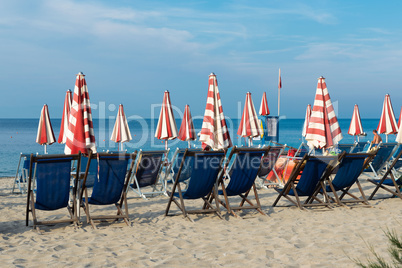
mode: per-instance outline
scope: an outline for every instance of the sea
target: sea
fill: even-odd
[[[15,176],[18,163],[21,153],[26,154],[35,153],[44,154],[44,146],[35,143],[39,120],[37,119],[0,119],[0,177],[11,177]],[[124,143],[124,149],[128,152],[132,152],[136,150],[159,150],[165,148],[165,143],[155,138],[154,135],[157,123],[157,119],[144,119],[139,117],[133,118],[128,122],[131,134],[133,139],[130,142]],[[280,118],[279,123],[279,143],[288,145],[297,148],[303,140],[301,135],[304,121],[304,119],[292,119]],[[94,119],[93,121],[97,148],[98,152],[107,151],[116,151],[119,149],[117,144],[110,140],[111,135],[115,121],[114,119]],[[246,145],[245,139],[238,136],[237,131],[240,119],[227,119],[227,123],[233,145],[242,146]],[[372,130],[377,128],[379,119],[362,119],[363,130],[369,134],[364,137],[360,137],[360,141],[372,140],[373,137]],[[354,142],[354,137],[347,134],[349,127],[350,119],[338,119],[342,131],[343,137],[341,143],[350,143]],[[168,141],[168,146],[172,152],[177,148],[188,148],[188,143],[177,139]],[[47,152],[50,154],[61,154],[64,150],[64,144],[60,144],[56,143],[47,146]],[[60,131],[61,119],[52,119],[51,121],[55,136],[57,140]],[[194,119],[194,125],[197,134],[200,130],[202,125],[202,119]],[[201,144],[198,140],[190,143],[192,147],[200,148]],[[252,145],[258,145],[263,142],[259,140],[254,140]],[[395,140],[395,135],[390,135],[389,140],[390,142]],[[181,120],[176,120],[177,127],[180,128]]]

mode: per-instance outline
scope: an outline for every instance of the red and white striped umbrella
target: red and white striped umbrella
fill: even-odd
[[[68,128],[68,123],[69,115],[72,103],[72,94],[71,90],[67,90],[64,103],[62,119],[61,124],[60,131],[58,139],[58,143],[63,144],[67,143],[66,142],[66,131]]]
[[[195,131],[191,114],[190,110],[189,105],[186,105],[185,108],[184,113],[179,132],[178,138],[183,141],[188,141],[188,145],[190,149],[191,146],[190,141],[196,139]]]
[[[90,149],[94,153],[96,153],[96,148],[94,131],[93,126],[89,95],[84,73],[81,72],[77,74],[75,85],[73,98],[69,118],[69,123],[66,135],[67,137],[65,148],[64,150],[65,154],[75,154],[80,151],[84,154],[88,154]]]
[[[209,75],[208,90],[208,94],[206,107],[201,131],[199,140],[202,142],[202,146],[205,150],[208,146],[209,147],[214,150],[222,149],[227,148],[232,146],[232,144],[226,122],[223,112],[217,81],[216,76],[213,72]]]
[[[242,116],[237,133],[239,135],[243,137],[248,137],[249,139],[249,146],[253,145],[252,144],[252,139],[253,137],[257,137],[261,135],[261,129],[259,125],[258,118],[251,96],[251,92],[247,92],[246,94],[246,98]]]
[[[311,106],[312,105],[308,104],[306,109],[305,120],[303,125],[302,136],[305,137],[306,137],[307,131],[311,116],[312,110],[311,111]]]
[[[115,123],[112,133],[111,138],[111,140],[117,143],[121,143],[121,149],[123,152],[123,144],[124,142],[128,142],[133,139],[132,138],[130,131],[124,111],[123,106],[121,103],[119,106],[118,112]]]
[[[402,124],[400,124],[399,124],[398,131],[398,133],[396,138],[396,142],[400,143],[401,145],[402,141],[402,128],[401,126]],[[398,123],[400,123],[401,119],[401,117],[400,115],[399,121]],[[401,110],[401,114],[402,116],[402,108]]]
[[[389,94],[386,94],[385,97],[383,105],[382,112],[379,123],[377,128],[377,132],[380,134],[386,134],[386,142],[388,142],[388,134],[394,134],[398,132],[397,122],[396,121]]]
[[[329,148],[340,142],[339,141],[343,138],[339,124],[331,101],[324,78],[320,77],[318,81],[314,104],[310,120],[307,131],[306,137],[307,143],[309,147],[322,148]]]
[[[262,98],[260,107],[259,112],[260,115],[265,116],[269,115],[270,113],[268,106],[267,98],[266,96],[266,92],[264,92]]]
[[[36,142],[41,145],[44,145],[44,153],[47,154],[47,147],[45,146],[52,144],[56,141],[54,134],[49,116],[48,106],[45,104],[42,109],[38,127]]]
[[[167,150],[167,141],[170,140],[175,139],[178,135],[178,133],[175,119],[173,114],[172,107],[170,99],[169,91],[166,90],[164,93],[164,96],[162,105],[155,135],[155,137],[161,140],[165,140],[165,147]]]
[[[402,106],[401,109],[398,121],[398,130],[400,128],[402,117]]]
[[[356,104],[355,103],[353,114],[348,132],[349,135],[357,136],[362,134],[364,133],[361,121],[358,105]]]

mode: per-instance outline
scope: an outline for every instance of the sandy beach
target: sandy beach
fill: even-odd
[[[246,266],[253,267],[357,267],[350,258],[365,260],[371,255],[368,245],[372,245],[379,254],[388,258],[388,241],[383,231],[389,228],[400,229],[402,221],[401,200],[396,198],[372,200],[370,208],[360,206],[350,209],[339,207],[332,209],[317,209],[302,211],[295,207],[286,207],[290,204],[284,200],[279,203],[280,207],[271,206],[277,194],[273,189],[259,189],[261,202],[266,216],[250,211],[241,214],[242,219],[229,215],[223,210],[223,221],[212,215],[193,216],[194,224],[181,216],[164,217],[168,197],[160,196],[146,200],[135,198],[133,193],[129,193],[129,207],[131,227],[127,227],[124,223],[100,223],[95,230],[81,218],[83,222],[80,228],[76,229],[70,224],[61,224],[54,226],[43,226],[40,233],[25,225],[26,195],[11,194],[12,178],[0,179],[0,231],[1,235],[0,254],[3,267],[64,267],[68,266],[81,267],[140,267],[144,266],[161,267],[217,267],[221,266],[240,267]],[[361,179],[366,194],[371,193],[373,186]],[[67,211],[59,210],[56,217],[64,217]]]

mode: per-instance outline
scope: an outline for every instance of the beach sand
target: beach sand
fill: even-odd
[[[230,215],[223,209],[223,221],[213,215],[193,216],[194,224],[181,216],[165,217],[164,213],[168,199],[164,195],[146,200],[135,198],[133,192],[129,193],[129,207],[131,227],[127,227],[124,223],[99,223],[95,231],[82,217],[83,224],[76,230],[70,223],[41,227],[41,234],[32,229],[32,221],[29,227],[25,226],[26,195],[10,194],[13,179],[0,179],[0,258],[2,267],[63,267],[67,266],[82,267],[137,267],[141,266],[172,267],[216,267],[223,266],[240,267],[244,266],[253,267],[357,267],[350,258],[361,259],[364,263],[371,254],[368,245],[372,245],[379,254],[389,259],[387,251],[389,244],[384,232],[388,228],[402,229],[401,199],[396,198],[373,200],[371,208],[361,206],[350,209],[339,207],[332,209],[315,209],[302,211],[293,206],[288,208],[289,202],[281,200],[278,207],[271,206],[277,194],[273,189],[259,189],[261,202],[266,216],[250,211],[241,214],[243,218],[236,218]],[[366,194],[370,194],[374,187],[366,182],[362,182]],[[68,214],[66,210],[56,211],[56,217],[62,217]],[[173,203],[173,211],[178,211]]]

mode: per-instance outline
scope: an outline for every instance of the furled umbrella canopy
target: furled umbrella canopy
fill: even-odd
[[[401,124],[402,116],[402,106],[401,109],[398,121],[398,130]]]
[[[308,104],[306,110],[305,119],[304,121],[302,133],[302,137],[306,137],[307,131],[311,116],[312,110],[311,111],[311,106],[312,105]]]
[[[163,100],[156,131],[155,133],[155,137],[161,140],[165,140],[165,149],[167,149],[168,145],[168,140],[172,140],[176,138],[178,134],[176,123],[173,113],[172,107],[170,99],[169,91],[165,90]]]
[[[353,113],[350,125],[348,132],[349,135],[356,136],[360,135],[364,133],[361,121],[358,105],[356,104],[355,104]]]
[[[216,76],[213,72],[209,75],[208,90],[208,94],[206,107],[201,131],[199,140],[202,142],[202,148],[215,150],[224,149],[232,146],[232,144],[226,122],[223,112]]]
[[[178,138],[183,141],[188,141],[188,147],[190,148],[191,146],[190,141],[195,140],[196,138],[195,131],[191,114],[190,110],[189,105],[186,105],[185,108],[184,113],[179,132]]]
[[[381,115],[377,130],[379,134],[385,134],[386,136],[386,140],[388,143],[388,135],[391,134],[395,134],[399,131],[398,130],[397,124],[392,106],[391,100],[389,94],[386,94],[385,97],[384,101]]]
[[[324,78],[320,77],[318,80],[317,88],[314,103],[310,120],[307,131],[306,137],[307,143],[309,147],[320,148],[328,148],[333,146],[337,144],[343,138],[339,124],[335,113],[329,93]]]
[[[268,106],[267,98],[266,96],[266,92],[264,92],[262,98],[260,107],[259,112],[260,115],[265,116],[269,115],[270,113]]]
[[[112,132],[111,139],[113,141],[121,144],[121,150],[123,150],[123,144],[124,142],[128,142],[133,139],[132,138],[130,131],[124,111],[123,105],[121,103],[119,106],[118,112],[113,130]]]
[[[54,134],[49,116],[48,106],[45,104],[42,109],[37,132],[36,142],[41,145],[44,145],[44,153],[47,154],[47,145],[53,144],[56,140]]]
[[[90,149],[94,153],[96,153],[96,148],[94,131],[93,126],[91,109],[89,96],[85,76],[81,71],[76,77],[73,99],[69,117],[69,124],[67,132],[67,138],[65,148],[64,150],[65,154],[76,154],[80,151],[84,154],[88,154]]]
[[[253,145],[252,144],[252,138],[260,136],[262,134],[261,129],[259,125],[258,117],[251,97],[251,93],[247,91],[246,96],[246,98],[242,116],[239,126],[237,134],[243,137],[245,137],[249,138],[249,146]]]
[[[401,124],[398,129],[398,133],[396,138],[396,142],[397,142],[401,144],[402,144],[402,124]]]
[[[70,113],[72,102],[72,94],[71,90],[67,90],[64,103],[62,118],[59,136],[58,139],[58,143],[63,144],[65,144],[67,139],[66,136],[66,132],[68,128],[69,113]]]

